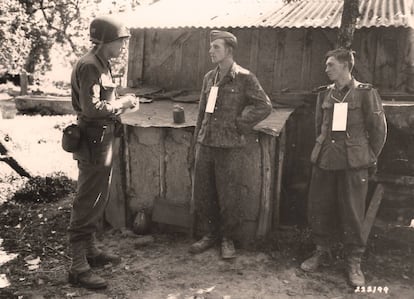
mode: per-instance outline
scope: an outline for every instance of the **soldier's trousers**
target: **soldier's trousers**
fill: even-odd
[[[112,171],[113,146],[114,138],[114,125],[100,125],[80,122],[82,130],[83,137],[81,141],[81,149],[73,155],[78,162],[79,172],[77,186],[77,193],[73,203],[69,228],[68,230],[70,243],[86,241],[90,240],[93,233],[97,230],[99,221],[103,216],[105,208],[107,204]]]
[[[365,248],[367,240],[362,233],[362,228],[365,215],[366,205],[366,199],[368,188],[368,169],[326,170],[313,166],[312,175],[309,193],[308,215],[315,244],[323,246],[330,246],[333,240],[341,240],[347,248]]]
[[[193,190],[193,196],[198,227],[205,228],[211,233],[225,237],[232,238],[236,229],[240,224],[242,220],[242,215],[240,205],[240,193],[242,189],[240,185],[242,168],[238,159],[241,148],[217,148],[200,145],[196,151]]]
[[[98,228],[99,221],[103,216],[105,208],[107,204],[112,171],[112,165],[93,164],[85,161],[78,161],[79,174],[78,179],[77,193],[74,200],[72,210],[69,228],[68,230],[70,243],[89,241]]]

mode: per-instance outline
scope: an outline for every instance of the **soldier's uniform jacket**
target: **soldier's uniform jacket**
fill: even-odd
[[[216,84],[218,87],[218,93],[214,113],[205,113],[208,97],[219,69],[217,68],[208,72],[205,76],[203,81],[203,85],[200,97],[199,112],[195,132],[195,137],[199,143],[209,146],[226,148],[239,147],[244,146],[246,142],[244,135],[250,133],[253,127],[258,123],[264,119],[271,113],[272,107],[270,100],[264,91],[254,74],[234,63],[228,73]],[[252,105],[252,109],[245,109],[247,105]]]
[[[79,59],[72,72],[71,78],[72,94],[72,105],[77,114],[78,124],[81,129],[81,133],[82,137],[80,149],[74,153],[74,159],[89,162],[96,164],[106,164],[111,162],[112,158],[112,145],[115,121],[115,117],[118,112],[111,104],[116,100],[116,92],[115,85],[112,78],[109,62],[105,61],[91,50],[86,55]]]
[[[320,168],[329,170],[367,168],[376,164],[378,155],[379,155],[384,145],[387,132],[386,121],[380,97],[377,91],[369,84],[363,84],[353,79],[350,84],[341,91],[336,88],[334,84],[324,87],[319,93],[316,108],[316,143],[311,155],[311,162],[319,166]],[[334,105],[339,100],[348,103],[348,109],[346,131],[332,131],[332,122]]]

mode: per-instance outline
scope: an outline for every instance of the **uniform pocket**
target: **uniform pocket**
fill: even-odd
[[[367,138],[363,137],[364,138],[359,138],[353,139],[353,138],[345,140],[347,151],[348,163],[351,168],[356,168],[367,167],[371,165],[376,162],[376,157],[372,150],[370,146]]]
[[[362,112],[361,101],[359,101],[353,100],[355,101],[350,101],[348,104],[348,112],[347,121],[349,125],[354,125],[363,123],[364,121],[363,113]]]

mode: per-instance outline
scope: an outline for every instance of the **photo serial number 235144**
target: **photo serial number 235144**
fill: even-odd
[[[389,289],[387,286],[357,286],[354,291],[356,293],[381,293],[388,294],[390,290]]]

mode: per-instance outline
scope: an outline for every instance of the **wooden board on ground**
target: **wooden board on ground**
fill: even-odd
[[[76,114],[72,106],[71,97],[59,97],[43,95],[28,95],[26,96],[20,96],[15,98],[15,103],[16,107],[19,112],[28,113],[37,113],[51,115],[55,115]]]

